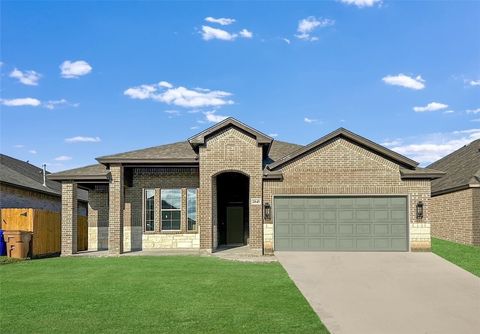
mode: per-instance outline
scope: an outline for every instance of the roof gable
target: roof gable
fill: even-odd
[[[270,170],[274,170],[293,160],[297,159],[308,154],[317,148],[330,142],[339,137],[344,138],[358,145],[383,157],[387,159],[395,162],[401,166],[411,169],[415,169],[418,163],[404,156],[386,148],[354,133],[344,128],[340,128],[305,146],[282,158],[266,166]]]
[[[477,139],[428,166],[428,168],[432,168],[444,171],[446,175],[432,182],[432,194],[439,193],[443,193],[473,186],[480,186],[480,139]]]
[[[274,139],[261,132],[255,129],[250,127],[234,118],[230,117],[203,131],[189,138],[188,141],[193,148],[197,150],[198,146],[204,145],[207,138],[229,127],[233,127],[240,131],[245,133],[256,139],[257,143],[260,145],[266,145],[268,150],[273,140]]]

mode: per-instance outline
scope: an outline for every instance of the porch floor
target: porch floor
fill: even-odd
[[[149,249],[125,252],[119,256],[175,256],[182,255],[205,256],[212,256],[227,260],[245,262],[276,262],[277,260],[275,256],[263,256],[258,250],[254,250],[247,246],[231,247],[225,246],[221,246],[212,253],[197,249]],[[109,257],[108,250],[92,251],[81,251],[73,255],[76,257]]]

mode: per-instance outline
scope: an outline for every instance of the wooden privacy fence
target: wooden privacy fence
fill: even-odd
[[[33,232],[31,248],[31,257],[37,257],[58,254],[61,252],[61,213],[29,208],[22,209],[14,208],[0,209],[0,229],[5,230],[20,230]],[[77,246],[78,250],[87,250],[88,246],[88,220],[86,216],[77,216]]]

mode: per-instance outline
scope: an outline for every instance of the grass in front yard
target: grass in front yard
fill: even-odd
[[[12,263],[16,263],[24,260],[21,259],[12,258],[5,256],[0,256],[0,265],[10,264]]]
[[[163,333],[329,333],[279,263],[246,263],[232,262],[209,257],[184,256],[160,257],[76,258],[57,258],[28,261],[0,267],[0,316],[0,331],[11,333],[144,333],[148,332]]]
[[[466,270],[480,277],[480,247],[460,244],[440,239],[432,238],[432,251],[436,254]]]

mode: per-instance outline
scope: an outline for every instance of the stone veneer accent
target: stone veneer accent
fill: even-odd
[[[200,245],[200,237],[198,233],[187,233],[189,234],[180,233],[170,234],[164,233],[162,234],[143,234],[142,241],[143,249],[177,249],[199,249]]]
[[[200,248],[209,251],[216,249],[217,245],[217,219],[216,176],[225,172],[238,172],[249,176],[249,198],[262,198],[262,147],[258,145],[255,139],[234,128],[228,128],[214,135],[207,139],[205,145],[199,148],[200,172],[200,183],[198,201],[198,217],[200,232]],[[253,206],[249,205],[249,244],[251,248],[261,250],[263,244],[262,205]]]
[[[337,138],[307,155],[289,163],[281,168],[283,175],[283,181],[271,180],[264,180],[263,201],[271,204],[273,217],[273,195],[301,194],[340,195],[407,195],[409,203],[409,222],[410,250],[430,250],[430,180],[402,180],[400,174],[398,165],[355,144],[342,138]],[[264,227],[264,254],[272,253],[274,249],[274,232],[273,219],[264,223],[271,226]],[[424,219],[416,220],[416,204],[420,201],[424,202]]]
[[[61,256],[68,256],[77,253],[77,185],[73,182],[62,182],[62,199],[61,222]]]
[[[480,188],[469,188],[467,189],[431,197],[431,204],[432,212],[431,216],[432,232],[432,236],[442,239],[464,244],[480,245]]]

